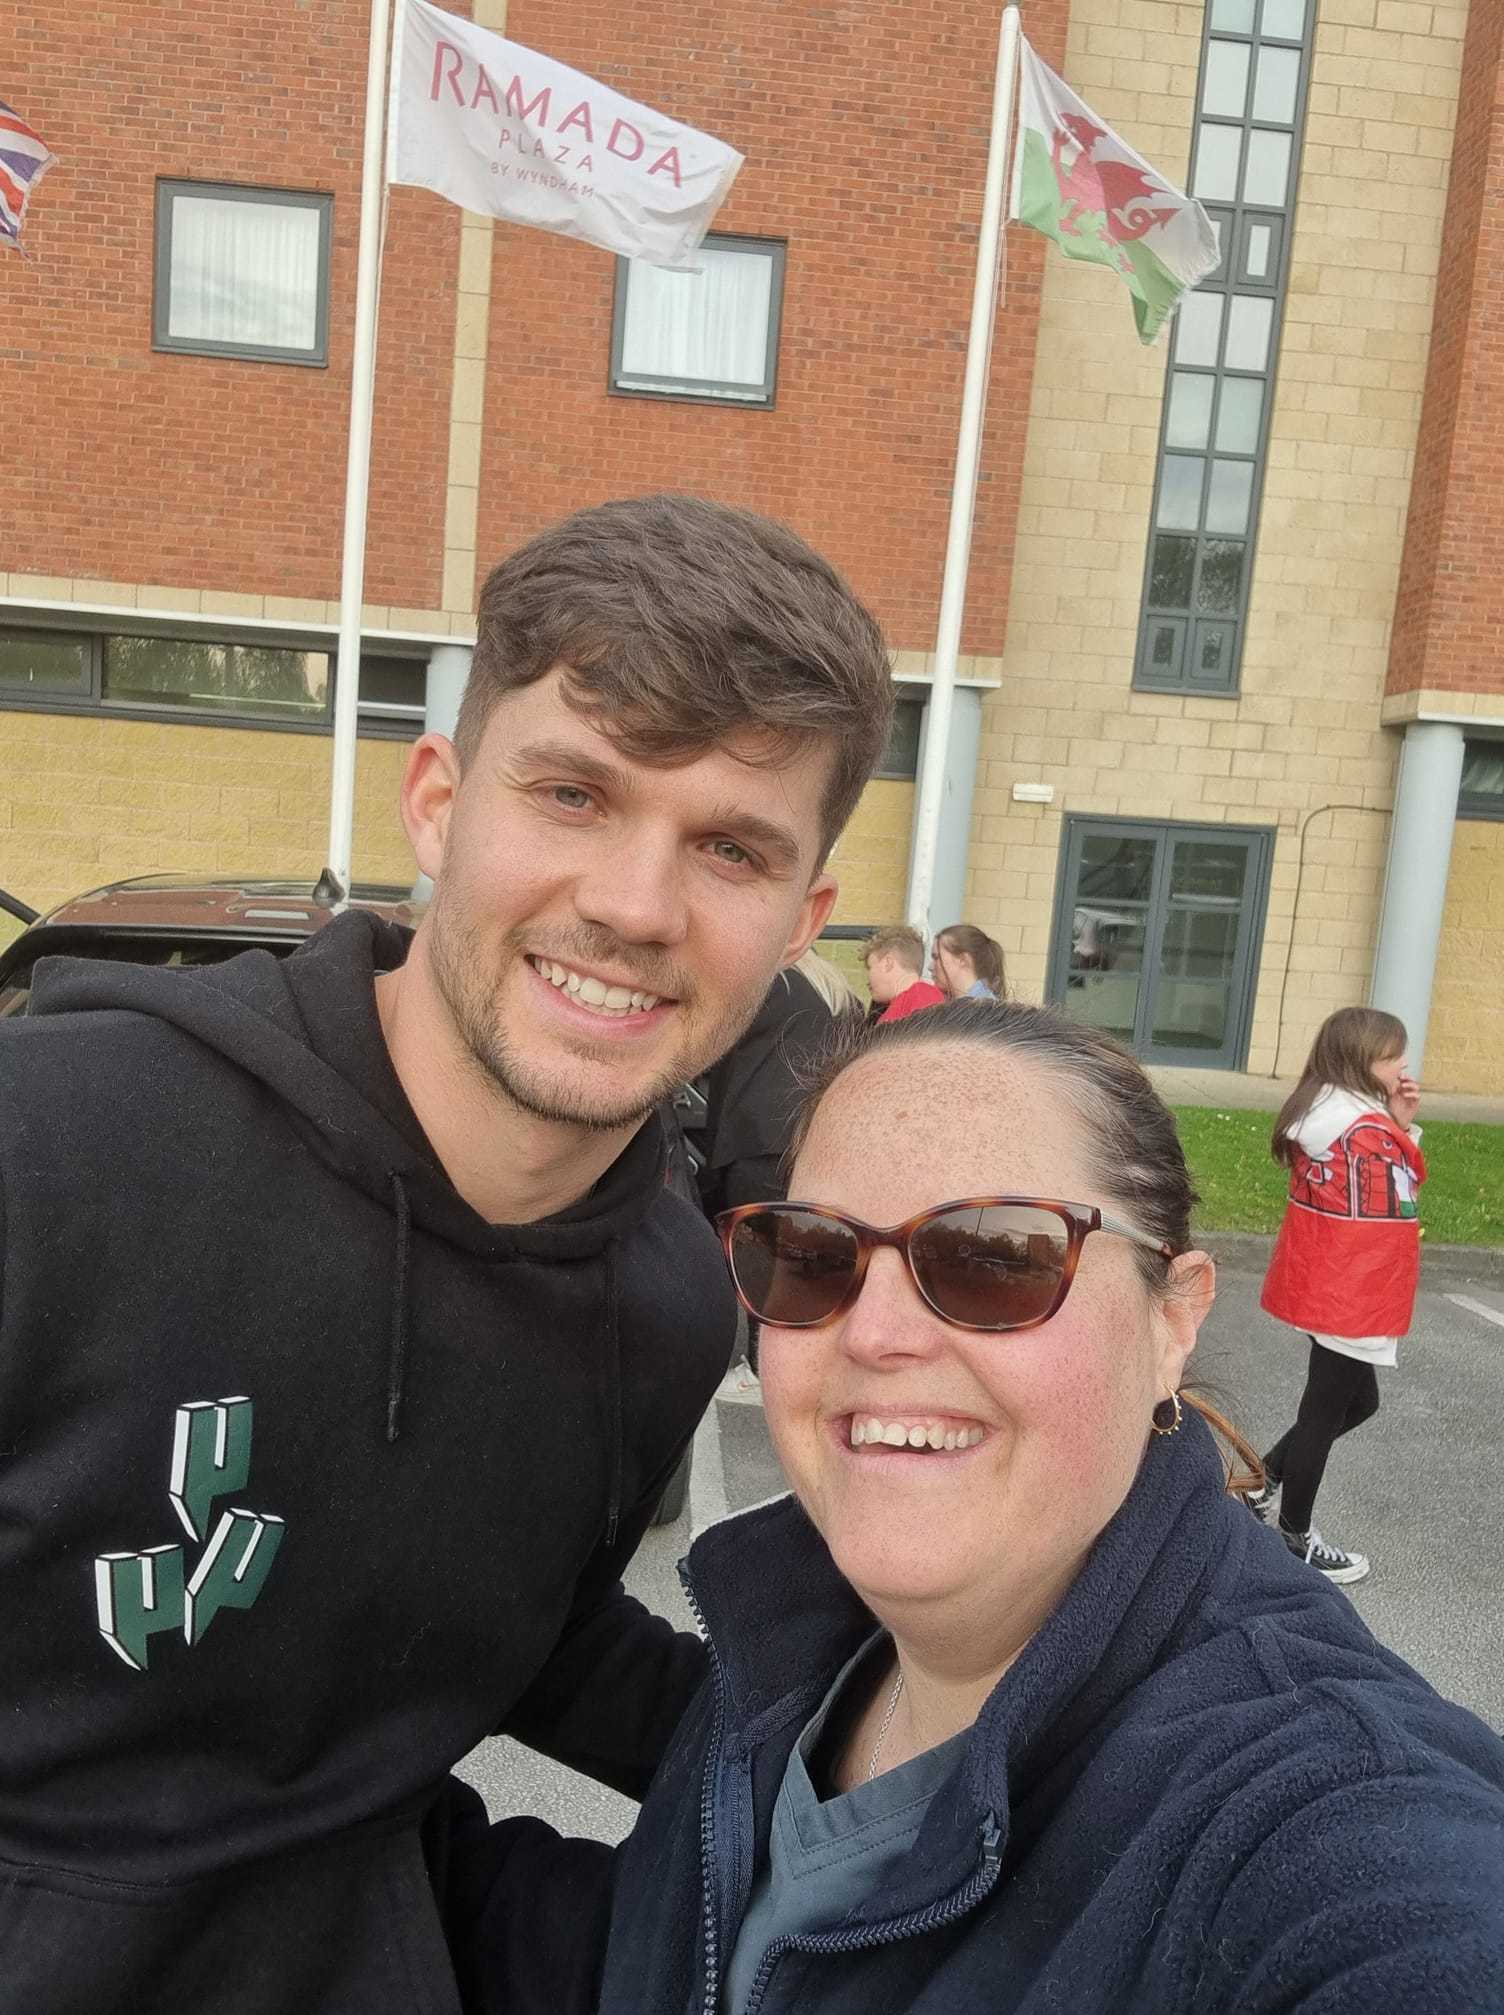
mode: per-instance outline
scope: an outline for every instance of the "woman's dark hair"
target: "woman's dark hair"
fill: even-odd
[[[936,942],[943,950],[957,953],[971,961],[980,980],[988,986],[1000,1002],[1006,995],[1004,953],[999,943],[973,925],[961,923],[946,927],[936,934]]]
[[[796,1126],[791,1156],[802,1148],[824,1097],[850,1066],[875,1053],[909,1048],[967,1046],[1008,1051],[1049,1071],[1074,1108],[1088,1142],[1095,1186],[1133,1222],[1177,1255],[1192,1249],[1191,1214],[1197,1199],[1172,1115],[1137,1060],[1111,1037],[1052,1008],[971,998],[924,1010],[891,1024],[869,1024],[851,1031],[828,1053],[809,1089]],[[1263,1481],[1257,1453],[1217,1408],[1188,1390],[1182,1396],[1204,1416],[1234,1455],[1228,1488],[1241,1494]],[[1174,1293],[1165,1256],[1135,1245],[1133,1254],[1149,1291],[1163,1297]]]
[[[1332,1013],[1320,1027],[1300,1079],[1278,1113],[1271,1143],[1273,1159],[1290,1168],[1298,1151],[1295,1135],[1324,1088],[1332,1085],[1374,1100],[1379,1108],[1387,1108],[1388,1094],[1374,1074],[1374,1064],[1400,1056],[1407,1046],[1407,1031],[1402,1021],[1387,1012],[1365,1007],[1348,1007]]]

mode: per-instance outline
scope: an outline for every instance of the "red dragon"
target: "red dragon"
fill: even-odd
[[[1172,193],[1149,180],[1141,170],[1122,160],[1096,157],[1097,144],[1108,137],[1107,131],[1080,114],[1061,114],[1056,124],[1050,156],[1062,203],[1060,230],[1081,237],[1080,223],[1088,217],[1102,215],[1107,236],[1114,248],[1141,238],[1156,225],[1165,226],[1178,214],[1177,206],[1149,207],[1150,199]],[[1077,151],[1068,169],[1064,160],[1066,147],[1073,145]],[[1118,252],[1118,262],[1125,272],[1132,269],[1126,255]]]

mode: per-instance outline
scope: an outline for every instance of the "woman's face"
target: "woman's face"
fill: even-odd
[[[976,979],[975,962],[966,954],[950,949],[937,937],[932,948],[931,969],[933,983],[950,998],[955,999],[963,996]]]
[[[1000,1668],[1058,1603],[1091,1544],[1125,1498],[1145,1449],[1153,1406],[1175,1388],[1211,1294],[1209,1263],[1199,1288],[1162,1303],[1147,1292],[1126,1238],[1097,1232],[1086,1240],[1068,1298],[1046,1325],[1007,1334],[950,1327],[921,1301],[897,1250],[874,1252],[859,1299],[827,1327],[761,1330],[760,1368],[768,1425],[786,1475],[849,1582],[901,1640],[931,1635],[974,1651],[979,1675]],[[792,1173],[791,1197],[836,1206],[878,1226],[890,1226],[942,1201],[1003,1192],[1114,1207],[1092,1180],[1081,1127],[1048,1072],[1001,1051],[940,1044],[867,1058],[850,1068],[826,1097]],[[852,1443],[853,1421],[954,1430],[971,1445],[939,1450]]]

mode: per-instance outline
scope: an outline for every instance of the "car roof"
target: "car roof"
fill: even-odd
[[[395,923],[415,926],[425,905],[414,900],[410,889],[396,884],[354,884],[346,903],[335,903],[323,887],[304,878],[208,877],[157,874],[110,883],[64,901],[28,928],[35,932],[149,936],[161,933],[200,933],[213,938],[302,939],[311,935],[347,906],[370,910]]]

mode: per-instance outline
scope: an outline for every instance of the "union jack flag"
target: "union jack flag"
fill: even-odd
[[[0,244],[8,244],[20,249],[20,239],[28,203],[36,185],[56,159],[38,134],[10,107],[0,101]]]

